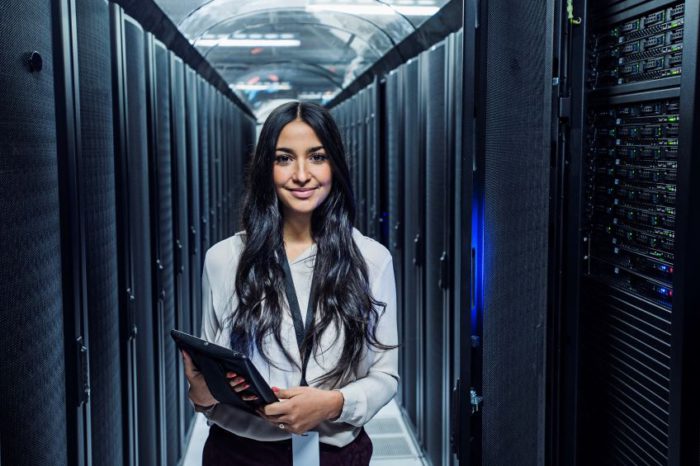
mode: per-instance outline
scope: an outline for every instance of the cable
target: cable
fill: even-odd
[[[574,17],[573,12],[573,0],[567,0],[567,17],[570,23],[576,25],[580,25],[582,21],[583,20],[579,17]]]

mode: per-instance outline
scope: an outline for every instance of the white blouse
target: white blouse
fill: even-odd
[[[320,442],[341,447],[351,442],[359,433],[360,428],[394,397],[398,384],[398,349],[382,351],[369,347],[359,364],[357,375],[350,374],[348,379],[339,389],[345,398],[341,415],[333,421],[324,421],[315,429],[320,433]],[[206,253],[202,281],[203,293],[202,338],[219,345],[230,348],[230,313],[237,305],[235,290],[235,277],[239,259],[244,245],[245,232],[238,233],[212,246]],[[391,254],[382,244],[361,234],[357,229],[353,228],[353,238],[368,265],[369,281],[374,298],[387,304],[378,321],[376,334],[379,342],[386,345],[398,344],[396,316],[396,288]],[[291,435],[257,416],[228,405],[220,404],[205,412],[210,426],[212,422],[238,435],[258,440],[269,441],[289,439]],[[253,363],[270,385],[285,388],[298,387],[301,377],[300,369],[287,360],[273,337],[269,336],[262,341],[273,364],[267,364],[255,348],[250,356]],[[344,338],[342,332],[337,334],[332,324],[320,338],[318,351],[314,352],[308,363],[306,378],[311,387],[330,388],[316,383],[314,379],[328,372],[337,365],[342,350]],[[289,263],[303,321],[306,314],[316,253],[314,244]],[[281,337],[284,347],[300,366],[300,356],[291,314],[284,294],[281,298],[284,311],[281,327]]]

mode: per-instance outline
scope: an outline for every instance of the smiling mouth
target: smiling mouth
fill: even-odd
[[[314,192],[317,188],[298,188],[296,189],[291,189],[289,190],[292,196],[298,199],[304,200],[307,199],[311,198],[313,196]]]

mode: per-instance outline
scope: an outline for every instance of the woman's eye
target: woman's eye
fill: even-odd
[[[290,161],[290,157],[287,155],[278,155],[275,157],[275,161],[278,163],[282,163],[282,164],[286,163]]]
[[[328,159],[326,155],[321,153],[316,153],[318,154],[312,154],[310,158],[311,158],[312,161],[317,162],[322,162]]]

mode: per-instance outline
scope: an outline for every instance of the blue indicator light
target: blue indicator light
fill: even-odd
[[[666,294],[667,291],[666,288],[659,288],[659,292],[662,294]]]
[[[660,268],[661,271],[667,271],[667,268],[669,268],[665,265],[661,265]]]

